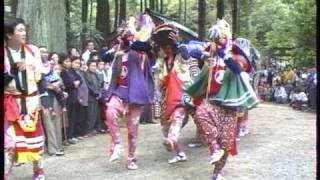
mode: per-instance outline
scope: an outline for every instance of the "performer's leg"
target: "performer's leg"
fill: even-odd
[[[201,135],[207,144],[209,148],[209,153],[212,154],[215,150],[219,148],[219,146],[217,142],[218,130],[215,122],[214,119],[215,116],[212,116],[213,112],[214,114],[213,108],[206,104],[203,104],[197,107],[195,116],[194,120],[201,134]]]
[[[161,122],[161,130],[164,138],[163,145],[166,147],[167,151],[171,151],[170,152],[174,149],[174,145],[170,142],[168,140],[168,135],[170,127],[170,123],[171,124],[168,119],[162,119]]]
[[[111,137],[110,150],[111,158],[110,156],[110,161],[112,161],[118,158],[118,154],[120,153],[120,141],[121,141],[119,124],[118,123],[118,119],[121,113],[123,113],[124,110],[124,106],[121,100],[121,99],[116,96],[112,96],[108,104],[105,112],[106,116],[106,120],[105,123],[108,127],[110,136]]]
[[[33,161],[33,176],[32,180],[41,180],[45,179],[44,172],[43,167],[44,169],[44,162],[42,154],[39,156],[41,156],[39,160],[35,161]]]
[[[229,155],[226,153],[225,153],[219,161],[215,163],[215,166],[213,172],[213,177],[217,177],[221,172],[221,171],[224,167],[226,163],[227,159]]]
[[[132,104],[129,108],[128,112],[125,116],[125,121],[127,126],[128,132],[128,158],[126,163],[126,167],[129,169],[134,170],[138,168],[137,164],[136,163],[137,160],[135,156],[136,145],[138,133],[138,128],[140,117],[142,113],[143,109],[143,106],[133,105]]]
[[[185,118],[186,114],[185,108],[181,107],[179,107],[175,109],[170,118],[171,125],[168,133],[168,140],[172,142],[174,145],[174,150],[178,153],[182,151],[182,146],[180,142],[179,143],[179,138],[181,131],[183,122]]]
[[[185,154],[182,149],[182,145],[180,141],[179,140],[180,133],[182,128],[183,121],[185,120],[186,112],[184,107],[179,107],[175,109],[170,118],[170,122],[171,122],[168,134],[166,141],[173,145],[173,149],[176,153],[176,155],[170,159],[169,158],[168,163],[174,163],[187,160],[187,156]]]
[[[142,114],[143,106],[133,105],[129,107],[129,110],[127,114],[125,115],[125,119],[128,131],[128,156],[129,158],[133,158],[135,157],[134,155],[136,148],[136,144],[138,133],[138,127],[141,114]]]
[[[4,179],[7,180],[9,179],[9,176],[11,172],[14,162],[15,158],[15,154],[14,149],[5,149],[5,155],[4,153],[5,157],[4,155],[5,161],[5,172]]]
[[[228,154],[232,154],[233,156],[236,152],[234,145],[235,146],[234,138],[235,134],[235,128],[237,121],[236,111],[225,111],[223,112],[218,114],[219,126],[219,142],[220,146],[224,151],[225,152],[221,159],[215,163],[215,167],[213,172],[213,176],[217,176],[222,170],[226,163],[228,156]]]
[[[240,129],[242,129],[245,135],[249,134],[248,123],[248,111],[247,109],[244,113],[243,119],[240,125]]]

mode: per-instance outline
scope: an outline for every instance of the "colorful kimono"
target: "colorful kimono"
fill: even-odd
[[[187,117],[187,111],[186,107],[189,106],[194,107],[193,100],[188,94],[186,94],[183,90],[185,86],[187,86],[193,82],[193,78],[192,73],[195,77],[199,73],[199,69],[196,62],[198,60],[191,58],[186,60],[182,58],[180,54],[177,54],[173,62],[171,69],[168,69],[167,65],[165,60],[159,62],[159,69],[163,71],[158,74],[160,82],[160,86],[163,90],[163,96],[161,112],[162,120],[161,119],[162,131],[165,138],[164,143],[169,151],[176,151],[177,153],[181,151],[182,146],[179,140],[180,132],[182,128],[186,123]]]
[[[41,157],[42,152],[43,152],[44,138],[42,131],[41,122],[39,118],[40,102],[38,94],[38,88],[37,83],[41,80],[42,63],[40,57],[40,53],[36,46],[28,45],[23,45],[18,52],[9,48],[6,48],[5,55],[5,76],[8,80],[4,88],[4,97],[5,105],[4,109],[5,115],[4,119],[5,121],[5,148],[6,158],[16,157],[15,161],[18,163],[24,163],[34,161],[34,169],[36,175],[42,172]],[[16,76],[9,73],[11,69],[12,64],[21,61],[25,58],[26,67],[26,71],[19,72]],[[11,169],[14,159],[6,159],[6,175],[8,175]]]
[[[106,116],[106,124],[110,132],[111,141],[110,153],[112,158],[117,151],[121,141],[120,134],[120,128],[118,122],[118,118],[123,114],[128,130],[128,154],[127,169],[131,163],[136,161],[135,153],[139,121],[144,105],[148,105],[152,104],[153,98],[154,85],[151,68],[152,60],[144,53],[137,52],[132,50],[126,50],[128,51],[121,52],[117,55],[112,68],[112,76],[108,94],[102,98],[107,99],[107,108],[105,112]]]
[[[231,56],[225,55],[221,57],[217,55],[212,59],[219,63],[209,63],[211,69],[205,66],[193,85],[187,87],[184,91],[193,97],[203,98],[202,104],[198,106],[195,115],[195,119],[196,124],[207,144],[209,148],[209,152],[212,159],[211,163],[216,165],[213,171],[213,180],[220,176],[221,171],[225,165],[227,158],[229,154],[233,155],[237,154],[236,143],[236,127],[238,118],[237,116],[237,112],[242,112],[253,107],[258,103],[258,99],[251,85],[248,72],[251,67],[248,58],[252,55],[243,53],[238,51],[233,51]],[[250,48],[247,41],[240,40],[236,43],[246,43],[245,48]],[[252,53],[253,51],[245,49],[239,49],[243,51]],[[222,151],[224,153],[219,157],[217,154]],[[228,51],[225,49],[220,50],[223,52]],[[232,44],[232,46],[235,46],[239,44]],[[233,47],[233,50],[237,48],[238,47]],[[219,158],[214,158],[218,156]]]

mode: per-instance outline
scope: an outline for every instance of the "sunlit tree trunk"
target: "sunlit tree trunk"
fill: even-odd
[[[39,46],[47,46],[49,51],[66,52],[66,25],[65,18],[60,18],[66,16],[65,0],[57,0],[53,1],[49,0],[40,0],[42,1],[34,0],[19,0],[17,6],[17,11],[16,16],[24,19],[27,25],[28,37],[28,43],[30,43]]]

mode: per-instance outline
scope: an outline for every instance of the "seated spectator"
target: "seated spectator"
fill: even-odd
[[[274,93],[274,97],[277,103],[286,103],[288,98],[287,92],[286,91],[284,87],[282,86],[284,85],[278,84],[277,83],[276,88]]]
[[[301,110],[302,109],[302,105],[304,104],[308,104],[308,98],[305,92],[299,89],[296,89],[294,93],[293,92],[293,97],[292,102],[294,110],[295,109]]]

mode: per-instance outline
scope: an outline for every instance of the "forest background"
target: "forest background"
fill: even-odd
[[[268,65],[275,64],[291,64],[295,67],[314,67],[316,62],[316,4],[314,0],[5,0],[5,13],[22,18],[27,22],[28,34],[28,42],[40,46],[47,46],[50,51],[65,52],[68,47],[76,47],[82,50],[82,43],[86,39],[94,39],[98,47],[107,46],[118,25],[129,16],[136,13],[143,12],[148,8],[173,20],[185,26],[198,33],[201,39],[206,40],[209,28],[216,20],[219,13],[232,27],[234,37],[242,37],[251,40],[260,52],[262,60],[262,64]]]

